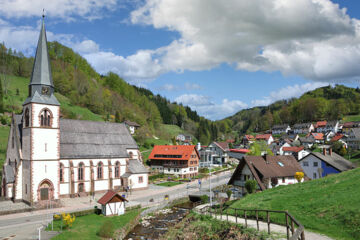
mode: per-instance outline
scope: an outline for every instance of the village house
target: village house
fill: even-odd
[[[293,146],[289,147],[283,147],[282,150],[283,154],[281,155],[290,155],[294,156],[297,160],[299,160],[308,155],[310,152],[305,150],[304,147],[305,146],[295,147],[297,146]]]
[[[207,167],[211,165],[214,165],[221,166],[225,164],[229,161],[229,157],[228,153],[229,149],[229,144],[226,142],[213,142],[206,147],[207,148],[202,148],[200,151],[200,157],[201,155],[200,163],[200,167]]]
[[[317,143],[324,143],[324,135],[325,134],[316,132],[314,133],[310,133],[309,137],[310,136],[312,136],[316,144]]]
[[[140,126],[138,123],[126,120],[125,122],[124,120],[124,123],[128,128],[130,132],[132,135],[136,133],[135,132]]]
[[[347,143],[346,140],[347,142],[347,137],[343,134],[339,133],[337,134],[331,138],[330,142],[339,142],[346,148],[348,147]]]
[[[184,143],[191,143],[192,139],[193,138],[189,135],[183,134],[179,134],[178,136],[177,134],[176,140],[181,142]]]
[[[315,139],[313,135],[311,135],[304,137],[300,137],[299,140],[302,146],[303,145],[306,149],[310,149],[315,143]]]
[[[268,144],[266,145],[270,145],[274,140],[273,136],[270,134],[258,134],[255,139],[257,140],[255,141],[264,141]]]
[[[44,22],[43,20],[29,87],[29,94],[23,105],[23,110],[21,114],[14,114],[12,118],[5,163],[3,167],[2,184],[2,196],[13,201],[22,201],[31,205],[44,203],[50,200],[57,200],[61,198],[86,195],[92,193],[99,193],[115,189],[123,189],[129,187],[133,189],[146,189],[148,185],[148,172],[141,162],[141,155],[138,147],[125,125],[119,123],[85,121],[60,118],[60,104],[54,94],[54,86],[51,73],[50,61],[47,48],[47,42]]]
[[[110,190],[104,194],[98,201],[99,204],[101,204],[101,208],[103,216],[110,216],[123,215],[125,212],[125,202],[129,202],[126,199],[117,193],[113,191]]]
[[[289,125],[287,124],[284,124],[280,125],[274,125],[272,128],[272,134],[276,135],[284,133],[288,133],[291,129]]]
[[[360,148],[360,128],[352,128],[347,138],[347,143],[348,147],[355,150],[359,150]]]
[[[242,193],[246,192],[245,188],[245,184],[247,180],[251,179],[256,181],[258,185],[257,187],[260,191],[273,187],[272,182],[277,184],[273,186],[275,187],[281,185],[295,184],[297,181],[294,177],[296,172],[303,172],[303,170],[297,161],[293,156],[244,156],[241,160],[229,181],[228,184],[241,188]],[[276,179],[277,183],[273,180]]]
[[[249,153],[251,151],[248,149],[230,149],[229,152],[229,157],[231,158],[242,159],[245,155]]]
[[[352,163],[334,152],[333,153],[331,148],[323,148],[323,153],[313,152],[301,159],[299,162],[303,169],[306,175],[311,179],[315,179],[319,178],[324,177],[330,174],[334,174],[349,170],[356,167]]]
[[[348,122],[344,123],[342,127],[342,131],[341,131],[342,133],[347,135],[350,134],[351,129],[354,128],[360,128],[360,122]]]
[[[313,124],[311,123],[298,123],[294,125],[292,129],[294,134],[307,134],[314,131],[315,129]]]
[[[315,125],[315,131],[319,133],[326,133],[327,131],[326,124],[327,126],[327,121],[318,121]]]
[[[198,151],[195,145],[156,145],[153,149],[149,157],[151,167],[152,171],[166,174],[177,175],[183,178],[193,177],[198,175],[198,172],[200,156]]]
[[[248,146],[254,142],[255,142],[256,139],[255,138],[253,135],[245,135],[243,138],[242,144],[245,146]]]

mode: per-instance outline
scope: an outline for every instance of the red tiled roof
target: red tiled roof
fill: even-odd
[[[318,121],[316,124],[316,128],[321,127],[325,127],[327,123],[327,121]]]
[[[343,137],[345,136],[342,134],[338,134],[334,136],[331,140],[333,142],[335,142],[339,140]]]
[[[304,147],[302,146],[300,147],[285,147],[281,148],[284,150],[282,151],[292,152],[296,152],[296,153],[304,149]]]
[[[258,134],[260,135],[256,135],[256,139],[265,139],[267,140],[273,135],[269,134]]]
[[[254,140],[255,139],[254,136],[250,135],[245,135],[245,138],[248,140]]]
[[[189,160],[194,149],[199,157],[199,154],[197,150],[195,145],[155,145],[149,157],[149,159],[162,159],[181,160]],[[169,158],[159,157],[155,157],[155,155],[181,155],[181,157],[179,158]]]
[[[343,124],[343,127],[348,128],[352,128],[354,124],[354,122],[347,122]]]
[[[311,133],[316,140],[323,140],[324,138],[324,134],[322,133]]]
[[[233,139],[229,139],[225,141],[228,143],[234,143],[236,141]]]
[[[111,190],[107,191],[98,201],[98,203],[104,205],[106,204],[116,196],[116,195],[124,201],[129,201],[127,200],[115,192]]]
[[[247,153],[251,151],[248,149],[230,149],[231,152],[243,153]]]

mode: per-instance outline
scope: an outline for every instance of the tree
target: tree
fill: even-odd
[[[265,141],[257,141],[253,143],[252,143],[250,147],[250,153],[249,151],[248,155],[257,156],[262,156],[262,155],[264,152],[269,155],[273,155],[272,151],[271,150],[268,146]]]
[[[258,183],[254,180],[247,180],[245,183],[245,187],[248,193],[250,194],[254,192],[256,188],[257,184]]]
[[[121,122],[120,115],[119,111],[116,111],[115,116],[115,122],[120,123]]]

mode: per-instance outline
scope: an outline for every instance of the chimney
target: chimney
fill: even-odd
[[[325,148],[323,148],[323,155],[326,156],[327,154],[326,153],[327,149]]]

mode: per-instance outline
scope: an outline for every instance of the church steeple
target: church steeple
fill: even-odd
[[[35,57],[31,78],[29,86],[29,95],[24,104],[31,102],[41,103],[46,104],[59,105],[59,103],[53,94],[54,92],[54,88],[51,71],[50,60],[48,53],[47,45],[47,41],[45,28],[44,17],[45,17],[43,14],[42,24]]]

